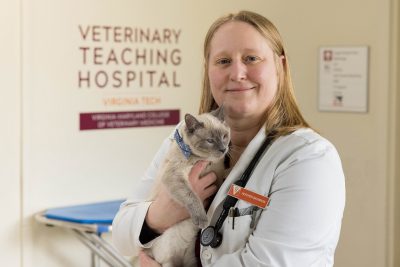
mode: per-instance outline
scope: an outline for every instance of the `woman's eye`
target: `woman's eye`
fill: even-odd
[[[222,58],[220,59],[219,59],[215,62],[218,64],[223,65],[228,64],[232,61],[230,59],[226,58]]]
[[[250,56],[246,56],[244,59],[245,62],[247,63],[251,63],[256,62],[260,60],[260,58],[256,56],[248,55]]]

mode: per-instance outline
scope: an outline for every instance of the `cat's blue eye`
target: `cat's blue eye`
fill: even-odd
[[[211,144],[215,142],[214,141],[213,139],[207,139],[206,141]]]

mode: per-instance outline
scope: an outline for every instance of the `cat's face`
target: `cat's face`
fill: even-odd
[[[230,130],[228,126],[220,120],[209,114],[203,114],[195,117],[189,114],[185,116],[186,128],[186,140],[185,140],[192,150],[192,153],[209,161],[216,161],[222,159],[229,149],[230,135]]]

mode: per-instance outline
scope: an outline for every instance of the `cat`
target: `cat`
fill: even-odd
[[[225,156],[228,153],[230,141],[230,130],[223,120],[223,109],[222,107],[210,113],[205,113],[195,116],[188,114],[185,115],[184,121],[177,129],[174,136],[174,140],[164,162],[161,167],[149,200],[153,200],[159,190],[161,183],[165,186],[167,190],[176,202],[184,206],[190,214],[190,218],[183,221],[171,227],[155,240],[151,248],[144,250],[164,267],[176,267],[181,266],[188,267],[197,266],[195,254],[195,242],[197,233],[200,228],[205,228],[208,224],[208,220],[205,209],[202,202],[192,190],[188,181],[188,175],[194,164],[200,160],[204,160],[210,162],[201,175],[205,174],[212,171],[216,173],[217,177],[216,185],[220,187],[227,172],[224,162]]]

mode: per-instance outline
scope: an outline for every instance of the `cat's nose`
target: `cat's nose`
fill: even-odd
[[[222,153],[225,153],[226,149],[224,148],[222,148],[218,150]]]

